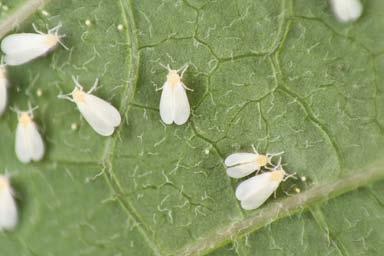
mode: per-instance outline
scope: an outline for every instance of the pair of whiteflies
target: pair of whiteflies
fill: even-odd
[[[59,95],[60,98],[64,98],[73,101],[77,106],[83,116],[95,131],[101,135],[108,136],[112,134],[115,128],[120,124],[121,120],[119,112],[109,103],[91,94],[90,93],[96,88],[94,87],[86,93],[75,78],[76,87],[71,94],[72,98],[67,95]],[[38,161],[43,158],[45,151],[44,142],[36,124],[33,119],[33,112],[36,108],[29,107],[29,111],[21,111],[17,109],[14,109],[18,116],[18,123],[16,131],[15,149],[17,157],[21,162],[26,163],[33,161]],[[0,67],[0,89],[3,84],[8,84],[8,81],[3,74],[5,72],[3,67]],[[5,99],[2,103],[7,100],[6,93],[6,89],[3,95],[0,91],[0,97]]]
[[[76,86],[70,95],[59,95],[60,98],[67,99],[75,103],[81,114],[95,131],[99,134],[104,136],[108,136],[112,135],[116,127],[120,125],[121,121],[120,113],[109,103],[96,96],[92,95],[91,92],[96,89],[97,80],[91,90],[87,92],[84,91],[82,87],[74,77],[74,79]],[[45,151],[44,142],[36,124],[33,119],[33,110],[37,108],[31,108],[27,111],[22,111],[16,110],[18,117],[18,123],[16,131],[15,151],[18,158],[21,162],[26,163],[33,161],[39,161],[43,158]]]
[[[237,179],[245,177],[256,171],[256,175],[240,183],[236,189],[235,195],[237,199],[241,201],[242,208],[246,210],[252,210],[261,206],[277,189],[282,181],[294,176],[296,174],[287,174],[282,167],[280,158],[277,165],[272,165],[272,157],[280,155],[284,152],[273,154],[265,154],[267,155],[259,154],[255,149],[255,153],[235,153],[228,156],[224,162],[227,168],[227,175]],[[264,171],[263,173],[259,174],[260,171]]]
[[[40,31],[34,26],[36,33],[28,33],[12,34],[3,39],[0,47],[5,54],[4,60],[7,65],[21,65],[46,54],[51,51],[59,44],[68,49],[61,41],[64,35],[59,35],[58,31],[61,26],[60,24],[44,33]],[[70,94],[57,96],[60,98],[69,100],[75,103],[83,116],[93,129],[99,134],[103,136],[110,136],[121,123],[121,116],[117,109],[107,102],[91,93],[96,90],[98,79],[90,90],[85,92],[82,86],[77,79],[73,78],[76,86]],[[182,81],[182,77],[188,66],[185,66],[179,70],[174,70],[167,66],[168,72],[167,79],[162,88],[162,93],[160,103],[160,115],[164,123],[169,124],[175,123],[179,125],[184,124],[188,119],[190,115],[190,107],[186,92],[187,88]],[[38,161],[43,158],[45,150],[44,143],[35,123],[33,121],[33,115],[31,107],[27,112],[18,111],[19,123],[16,134],[16,153],[20,161],[27,163],[31,161]],[[3,110],[5,109],[7,98],[7,92],[6,88],[9,84],[7,78],[4,64],[1,68],[0,81],[0,105],[3,104]]]

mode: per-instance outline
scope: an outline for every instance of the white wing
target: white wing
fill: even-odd
[[[160,114],[162,121],[166,124],[172,124],[174,120],[175,112],[175,97],[173,89],[166,81],[163,86],[160,102]]]
[[[272,194],[279,186],[280,182],[274,181],[271,177],[271,172],[267,172],[250,178],[240,183],[236,190],[236,195],[237,199],[241,201],[241,205],[243,209],[248,210],[256,209],[264,203]]]
[[[8,83],[7,79],[3,78],[4,79],[0,79],[0,115],[4,112],[7,105],[8,98],[7,93],[7,83]]]
[[[42,159],[44,155],[45,149],[43,141],[41,135],[40,135],[36,126],[34,123],[29,123],[31,124],[25,127],[19,124],[16,131],[16,154],[18,158],[21,162],[26,163],[30,162],[31,160],[38,161]]]
[[[40,56],[41,54],[34,51],[26,51],[22,52],[13,54],[5,55],[4,57],[4,61],[7,65],[14,66],[23,64],[28,62]]]
[[[347,22],[356,20],[357,19],[361,16],[363,8],[361,3],[360,0],[331,0],[332,9],[339,21],[343,22]]]
[[[9,65],[17,65],[25,63],[42,55],[48,52],[51,48],[49,44],[47,44],[47,36],[45,35],[33,33],[23,33],[19,34],[12,34],[4,38],[1,44],[1,48],[5,55],[5,63]]]
[[[1,50],[6,54],[13,54],[26,51],[40,49],[42,50],[45,49],[44,45],[46,45],[46,35],[42,34],[32,33],[20,33],[18,34],[12,34],[7,36],[2,40],[1,45]]]
[[[247,163],[252,162],[257,160],[257,158],[258,154],[252,153],[236,153],[229,155],[225,160],[225,165],[229,167],[232,166]]]
[[[83,116],[86,120],[96,132],[103,136],[109,136],[113,134],[115,127],[119,126],[121,122],[121,118],[120,114],[114,106],[98,97],[91,94],[85,94],[84,102],[76,103],[79,109]]]
[[[258,154],[252,153],[235,153],[230,155],[226,158],[224,163],[227,167],[227,175],[233,178],[241,178],[246,176],[250,174],[255,171],[260,169],[260,167],[257,163],[257,158]]]
[[[45,152],[45,148],[42,137],[41,136],[35,123],[31,123],[31,125],[29,125],[29,130],[31,141],[32,149],[31,156],[32,160],[36,161],[40,161],[43,157]]]
[[[12,193],[11,188],[7,187],[4,187],[0,193],[0,230],[9,230],[14,229],[16,225],[18,220],[18,216],[16,203],[12,195]]]
[[[23,126],[20,124],[18,124],[16,132],[16,141],[15,148],[16,154],[18,158],[21,162],[26,163],[30,162],[32,158],[32,155],[31,150],[32,150],[28,133],[27,128]]]
[[[175,111],[174,114],[174,121],[177,125],[181,125],[185,123],[188,119],[190,115],[190,107],[186,91],[183,84],[178,84],[174,89],[174,107]]]
[[[251,163],[243,164],[232,167],[228,167],[226,171],[228,176],[238,179],[246,176],[250,174],[255,171],[260,169],[259,165],[255,162],[253,162]]]

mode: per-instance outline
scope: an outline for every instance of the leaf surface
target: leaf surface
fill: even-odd
[[[4,169],[12,173],[22,220],[16,231],[0,234],[0,246],[7,255],[197,255],[211,253],[215,255],[288,255],[308,254],[351,255],[379,255],[383,248],[383,177],[382,160],[384,141],[384,99],[383,94],[384,40],[382,31],[384,4],[381,0],[364,1],[364,15],[354,24],[339,24],[334,18],[326,1],[270,1],[266,0],[212,1],[189,0],[177,1],[126,0],[110,1],[21,1],[10,2],[9,14],[0,14],[0,33],[33,31],[31,24],[35,23],[41,30],[62,23],[68,52],[60,47],[47,56],[18,67],[10,67],[10,105],[26,110],[29,102],[40,107],[35,112],[35,119],[46,141],[47,154],[43,162],[23,165],[17,161],[13,147],[17,121],[15,113],[8,111],[0,122],[3,143],[0,147],[0,160]],[[271,198],[260,209],[243,212],[233,193],[239,181],[231,179],[225,173],[223,159],[232,152],[252,150],[253,143],[260,152],[285,152],[283,159],[286,171],[306,177],[306,181],[292,179],[282,184],[275,198]],[[56,99],[58,94],[71,92],[73,88],[72,75],[79,76],[81,84],[88,90],[98,76],[101,86],[94,94],[116,105],[122,114],[123,123],[114,136],[107,138],[98,136],[80,115],[73,102]],[[182,126],[166,126],[161,123],[158,111],[160,92],[155,90],[165,82],[166,70],[159,64],[169,64],[176,70],[186,63],[190,64],[183,80],[194,91],[188,93],[193,113],[188,123]],[[20,22],[18,26],[8,20]]]

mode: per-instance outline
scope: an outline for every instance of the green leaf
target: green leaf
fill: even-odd
[[[52,1],[42,8],[43,0],[8,1],[9,12],[0,16],[0,36],[12,31],[32,31],[32,22],[42,29],[62,23],[68,52],[60,47],[47,56],[18,67],[9,67],[10,89],[10,105],[26,110],[29,102],[40,107],[35,112],[35,118],[46,140],[47,154],[42,162],[23,165],[16,160],[13,143],[17,121],[15,113],[9,111],[1,118],[0,129],[2,136],[0,159],[4,171],[12,172],[20,213],[20,223],[15,231],[0,233],[0,246],[4,255],[202,255],[379,255],[384,248],[383,239],[384,172],[382,166],[384,139],[384,37],[382,32],[384,4],[381,0],[364,1],[364,14],[355,24],[340,24],[334,18],[326,1],[252,0],[222,1],[183,0]],[[280,187],[276,195],[255,211],[243,211],[233,193],[239,181],[227,177],[222,161],[228,154],[238,151],[250,151],[253,143],[260,152],[285,152],[283,159],[287,171],[307,178],[286,181]],[[123,124],[111,138],[99,137],[88,125],[71,102],[57,99],[57,94],[70,92],[73,88],[72,75],[77,75],[87,90],[98,76],[102,86],[94,93],[118,107],[123,116]],[[187,63],[191,64],[184,77],[185,84],[195,91],[188,93],[192,108],[192,115],[188,123],[182,126],[166,126],[161,123],[158,111],[161,87],[167,74],[160,63],[178,68]]]

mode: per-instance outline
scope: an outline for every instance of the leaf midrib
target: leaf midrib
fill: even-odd
[[[152,250],[155,255],[161,255],[160,249],[156,244],[149,236],[149,228],[145,226],[138,213],[131,205],[128,201],[122,199],[119,195],[123,194],[123,189],[113,170],[114,151],[116,146],[116,142],[122,129],[123,125],[121,125],[115,132],[114,136],[109,138],[106,142],[102,159],[104,178],[120,205],[126,213],[129,219],[138,224],[136,227],[139,232]],[[130,43],[130,60],[127,68],[128,70],[128,81],[122,93],[121,103],[120,104],[119,109],[122,114],[122,124],[127,121],[127,114],[131,106],[128,104],[134,96],[138,81],[139,65],[140,56],[138,49],[138,42],[136,36],[135,37],[136,27],[132,11],[133,6],[130,0],[123,1],[119,0],[119,5],[121,9],[121,13],[124,23],[124,25],[127,29],[127,38]]]

